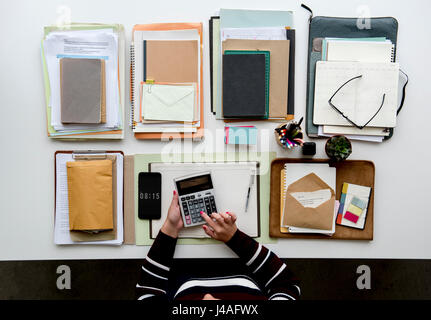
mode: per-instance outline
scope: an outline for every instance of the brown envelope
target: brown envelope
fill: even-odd
[[[222,42],[222,48],[223,52],[226,50],[265,50],[270,51],[270,79],[269,102],[269,118],[285,118],[287,114],[288,83],[289,67],[289,50],[290,40],[252,40],[232,39],[228,39]]]
[[[333,189],[331,188],[314,173],[311,173],[296,181],[290,184],[287,190],[285,204],[285,209],[283,219],[283,225],[287,225],[296,227],[317,229],[328,230],[332,229],[334,211],[335,201],[335,194]],[[293,197],[290,193],[299,192],[311,192],[323,189],[330,189],[331,193],[331,198],[316,208],[306,208]]]
[[[93,241],[100,241],[113,240],[117,238],[117,167],[116,163],[117,155],[106,155],[107,159],[112,161],[112,179],[113,193],[112,191],[113,199],[113,230],[109,230],[96,233],[90,233],[79,231],[70,231],[71,240],[77,242],[84,241],[88,242]],[[76,161],[84,161],[82,160],[76,159]],[[91,157],[90,155],[86,157]],[[90,160],[92,159],[84,158]]]
[[[112,189],[112,160],[94,160],[92,161],[79,161],[67,162],[68,198],[69,196],[69,224],[70,230],[84,230],[88,231],[103,230],[109,230],[113,229],[113,212]]]

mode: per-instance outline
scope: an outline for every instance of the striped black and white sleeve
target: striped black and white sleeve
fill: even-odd
[[[297,300],[300,296],[300,292],[299,281],[287,267],[285,263],[276,255],[268,249],[238,229],[233,237],[226,243],[239,257],[249,269],[250,273],[269,300]]]
[[[177,239],[169,236],[160,231],[142,264],[140,271],[138,282],[136,285],[136,297],[138,300],[167,299],[168,276],[173,260]]]

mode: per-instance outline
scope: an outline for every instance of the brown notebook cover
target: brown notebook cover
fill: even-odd
[[[280,233],[280,195],[281,173],[285,163],[329,163],[329,160],[321,159],[304,159],[276,158],[271,164],[270,199],[270,211],[269,232],[271,237],[280,238],[313,239],[333,239],[356,240],[373,240],[373,226],[374,204],[374,185],[375,169],[374,165],[371,161],[359,160],[347,160],[333,165],[336,167],[336,200],[340,199],[342,184],[346,182],[361,185],[368,186],[372,188],[365,226],[364,230],[355,229],[343,226],[337,225],[333,236],[329,237],[325,235],[311,234],[302,234]]]

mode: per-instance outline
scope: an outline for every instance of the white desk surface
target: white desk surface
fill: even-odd
[[[123,141],[83,142],[64,142],[48,139],[46,132],[45,104],[40,51],[40,43],[43,33],[43,26],[57,23],[57,8],[62,5],[70,5],[73,22],[124,23],[128,45],[133,25],[138,23],[198,21],[204,22],[204,67],[205,125],[214,132],[223,128],[224,122],[215,120],[210,111],[208,20],[220,8],[244,8],[293,10],[296,33],[296,69],[295,90],[297,119],[305,114],[308,24],[309,13],[300,7],[300,1],[281,1],[272,0],[251,2],[247,0],[229,1],[225,0],[213,1],[192,0],[174,1],[113,1],[109,0],[87,1],[25,1],[0,1],[0,28],[3,32],[0,54],[0,151],[0,260],[77,259],[143,258],[149,247],[133,246],[110,247],[82,246],[55,246],[53,241],[54,175],[54,151],[59,150],[88,149],[122,150],[125,154],[158,153],[166,143],[136,140],[128,127]],[[280,240],[269,248],[282,257],[305,258],[431,258],[431,201],[431,168],[431,151],[429,143],[429,125],[431,117],[430,57],[431,45],[426,21],[431,10],[431,2],[424,0],[368,1],[371,16],[393,16],[399,20],[397,59],[410,78],[405,105],[398,119],[398,126],[392,139],[380,144],[354,142],[351,159],[372,160],[376,165],[374,238],[373,242],[313,240]],[[331,16],[357,16],[364,1],[327,1],[309,0],[305,3],[311,7],[316,15]],[[176,257],[234,257],[229,249],[221,245],[177,246]],[[260,133],[270,133],[269,145],[264,144],[260,150],[277,151],[278,156],[296,156],[280,149],[272,137],[273,123],[258,124]],[[323,140],[315,140],[318,147],[317,157],[324,157]],[[192,146],[201,148],[202,142]]]

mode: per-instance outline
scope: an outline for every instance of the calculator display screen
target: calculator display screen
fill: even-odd
[[[210,173],[205,175],[199,176],[189,178],[179,181],[176,182],[179,196],[207,190],[213,188],[212,182]]]

